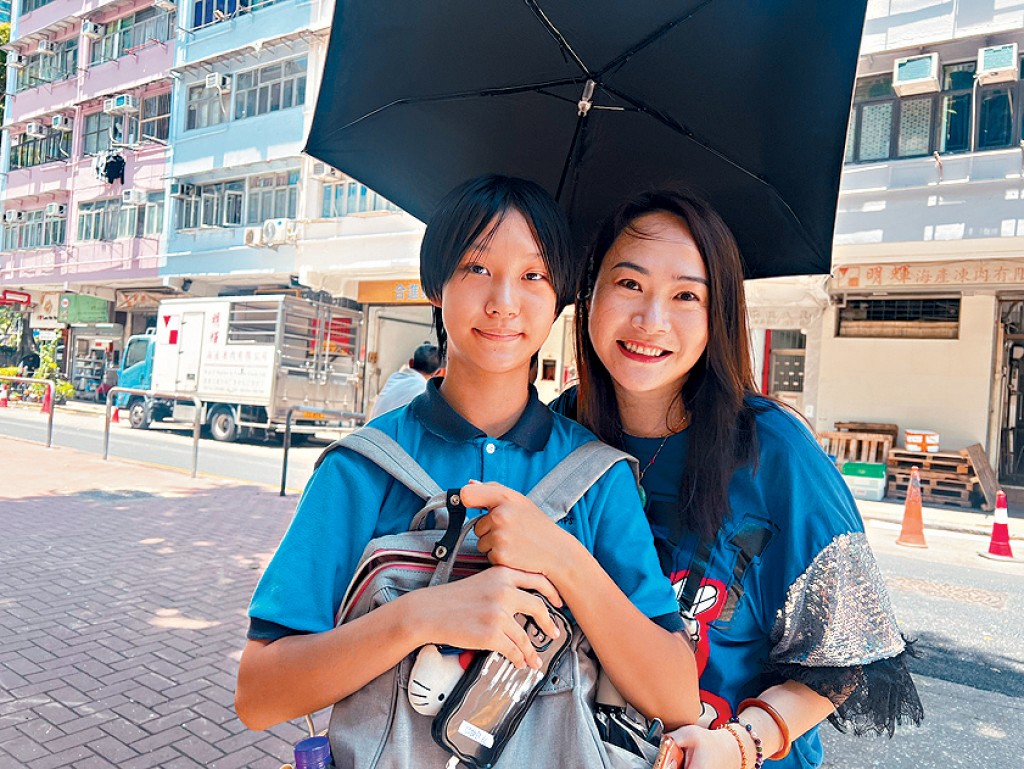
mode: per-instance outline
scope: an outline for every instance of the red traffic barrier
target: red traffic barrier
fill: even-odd
[[[981,556],[995,560],[1014,560],[1009,538],[1009,520],[1006,496],[1003,490],[998,490],[995,513],[988,551],[979,553]]]

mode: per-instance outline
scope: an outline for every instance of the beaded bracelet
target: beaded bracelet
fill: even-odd
[[[752,726],[749,722],[745,723],[739,720],[738,716],[733,716],[728,723],[734,723],[744,728],[751,738],[755,746],[756,754],[753,769],[761,769],[765,759],[762,746],[761,741],[754,731]]]
[[[772,718],[779,730],[783,740],[782,747],[775,753],[767,758],[770,760],[779,760],[786,757],[790,751],[792,743],[788,725],[779,712],[769,703],[761,699],[753,698],[749,698],[742,701],[738,707],[738,712],[741,712],[748,707],[755,707],[761,709]]]
[[[744,748],[742,739],[733,729],[729,728],[732,722],[729,722],[716,728],[724,730],[731,735],[736,742],[741,756],[741,765],[740,769],[747,769],[747,755]]]

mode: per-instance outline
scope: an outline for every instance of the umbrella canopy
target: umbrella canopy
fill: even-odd
[[[748,277],[828,272],[843,150],[866,0],[635,0],[626,4],[618,0],[338,0],[322,83],[306,152],[350,175],[423,220],[448,190],[486,171],[528,177],[547,188],[566,210],[579,243],[589,242],[600,220],[630,195],[655,186],[683,185],[703,196],[721,213],[739,240]]]

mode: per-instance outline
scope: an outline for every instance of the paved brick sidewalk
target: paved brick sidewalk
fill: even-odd
[[[260,571],[289,522],[297,498],[280,499],[271,489],[216,479],[189,479],[186,474],[127,462],[103,462],[94,455],[7,439],[0,505],[4,532],[0,538],[0,767],[117,769],[279,767],[303,732],[298,723],[279,726],[269,732],[248,732],[232,712],[234,680],[246,625],[245,610]]]

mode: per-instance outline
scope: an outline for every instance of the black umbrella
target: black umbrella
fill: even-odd
[[[598,221],[627,196],[655,185],[683,184],[707,198],[732,228],[743,250],[748,277],[828,272],[844,142],[866,0],[714,0],[675,2],[665,0],[338,0],[321,88],[306,151],[360,181],[419,218],[426,220],[441,197],[456,184],[486,171],[533,178],[557,196],[582,242],[590,239]]]

